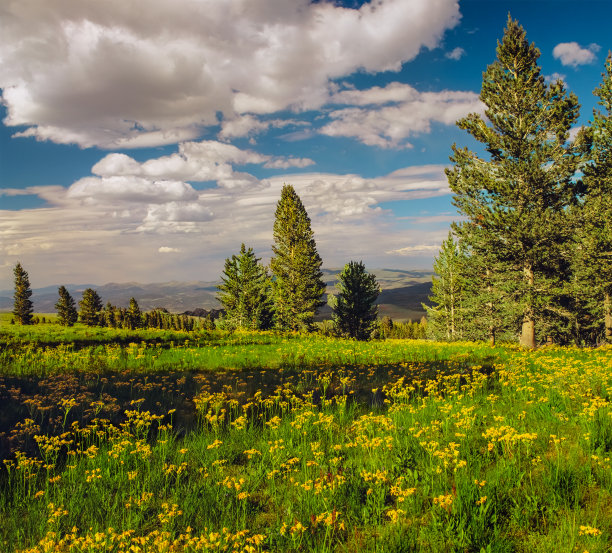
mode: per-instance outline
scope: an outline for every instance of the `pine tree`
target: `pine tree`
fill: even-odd
[[[220,292],[218,298],[225,310],[224,324],[227,328],[255,330],[260,329],[269,329],[272,325],[272,312],[271,283],[266,270],[254,253],[252,248],[248,248],[242,243],[239,254],[226,259],[223,274],[221,278],[222,284],[218,286]]]
[[[54,305],[58,313],[58,324],[66,326],[72,326],[77,322],[78,318],[75,301],[68,291],[65,286],[60,286],[58,290],[59,298],[58,302]]]
[[[130,298],[129,307],[126,314],[126,323],[128,328],[132,330],[142,327],[142,313],[137,302],[135,298]]]
[[[584,168],[584,182],[586,193],[583,205],[577,211],[578,216],[576,257],[574,264],[577,285],[578,297],[584,300],[592,320],[585,324],[595,331],[596,336],[601,334],[605,342],[612,343],[612,53],[608,53],[602,83],[594,92],[603,111],[595,110],[590,132],[590,162]]]
[[[273,291],[276,326],[281,329],[296,330],[311,329],[315,314],[324,303],[322,299],[325,292],[325,284],[322,279],[323,275],[321,269],[322,261],[317,251],[310,220],[300,199],[292,186],[286,184],[282,190],[280,199],[277,205],[273,233],[274,238],[273,255],[270,265],[273,277]]]
[[[501,276],[512,287],[511,298],[520,314],[520,343],[526,347],[536,347],[536,322],[569,316],[560,301],[568,271],[567,260],[564,256],[572,231],[566,209],[576,201],[577,186],[573,179],[580,158],[574,145],[568,142],[569,130],[577,119],[579,107],[575,95],[566,93],[562,80],[547,86],[537,64],[540,53],[534,45],[528,43],[523,28],[509,17],[502,42],[497,46],[497,59],[484,73],[480,98],[485,105],[489,124],[476,113],[458,121],[459,126],[484,145],[490,156],[489,160],[483,159],[473,152],[453,146],[453,168],[446,171],[450,186],[455,195],[453,202],[469,221],[469,225],[479,226],[484,232],[463,234],[460,230],[460,238],[478,239],[477,250],[490,252],[495,259],[495,265],[503,267]]]
[[[380,288],[374,275],[367,273],[362,262],[350,261],[339,276],[339,281],[337,285],[339,292],[333,303],[334,314],[333,319],[336,330],[342,335],[359,340],[368,340],[374,330],[378,313],[378,309],[375,303],[380,293]]]
[[[435,260],[433,267],[436,275],[432,277],[432,294],[429,299],[433,306],[423,305],[427,313],[427,327],[432,338],[450,341],[458,340],[463,337],[464,329],[464,303],[467,283],[466,278],[466,267],[468,259],[464,248],[454,238],[451,232],[443,243],[439,253]]]
[[[30,286],[28,274],[18,262],[14,269],[14,278],[15,285],[13,314],[17,323],[24,325],[29,325],[33,323],[33,304],[30,299],[32,292]]]
[[[95,290],[89,288],[84,290],[82,300],[79,302],[81,322],[88,326],[96,326],[100,324],[100,312],[102,309],[102,300]]]

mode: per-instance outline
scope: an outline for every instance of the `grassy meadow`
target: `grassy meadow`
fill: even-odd
[[[67,329],[49,323],[28,327],[11,326],[6,318],[0,319],[0,550],[26,552],[314,551],[319,552],[612,552],[612,348],[583,349],[548,347],[526,352],[513,346],[397,340],[362,343],[316,336],[209,332],[125,331],[77,326]]]

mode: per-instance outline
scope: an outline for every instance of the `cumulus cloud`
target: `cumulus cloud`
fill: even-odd
[[[553,57],[560,60],[563,65],[576,67],[582,65],[593,63],[597,59],[595,54],[599,51],[600,46],[596,44],[591,44],[585,48],[581,47],[577,42],[569,42],[565,43],[560,43],[553,48]]]
[[[45,196],[48,206],[44,208],[2,212],[0,219],[0,258],[21,259],[31,273],[44,275],[50,285],[70,279],[93,282],[116,279],[118,274],[127,280],[155,281],[176,279],[215,280],[222,270],[223,260],[247,241],[267,263],[269,259],[275,208],[283,185],[289,183],[295,187],[311,218],[319,252],[329,267],[343,266],[349,259],[363,259],[369,266],[387,266],[398,254],[390,252],[407,248],[406,235],[420,236],[410,221],[401,220],[388,208],[389,202],[404,202],[450,194],[442,165],[436,165],[406,168],[373,178],[365,178],[357,174],[309,173],[277,176],[259,181],[252,176],[255,186],[228,188],[219,186],[196,190],[186,182],[161,178],[175,174],[176,168],[170,166],[168,175],[148,178],[143,165],[126,156],[113,154],[96,166],[99,175],[79,180],[70,187],[33,187],[29,190]],[[446,237],[448,221],[427,225],[432,241]],[[150,255],[180,253],[182,261],[179,269],[172,261],[174,255]],[[425,258],[436,253],[423,250],[416,253]]]
[[[355,138],[364,144],[383,148],[398,147],[411,147],[406,140],[410,136],[429,132],[433,121],[453,126],[458,119],[472,112],[484,113],[484,108],[476,93],[458,91],[420,92],[407,84],[394,82],[384,87],[374,87],[364,90],[344,90],[331,97],[334,104],[346,104],[352,106],[332,111],[328,116],[333,120],[320,129],[321,133],[331,136],[345,136]]]
[[[131,3],[112,0],[101,6],[99,0],[64,0],[51,4],[46,0],[6,0],[0,9],[0,87],[8,113],[6,125],[25,125],[27,129],[18,134],[61,143],[75,143],[84,147],[122,148],[145,147],[194,140],[205,126],[218,124],[220,112],[227,121],[246,114],[269,114],[286,109],[300,110],[320,107],[329,99],[332,81],[360,70],[372,72],[401,69],[401,64],[416,57],[422,47],[436,48],[445,30],[454,27],[459,19],[458,0],[379,0],[351,10],[327,1],[312,3],[308,0],[230,0],[224,1],[150,0],[144,9],[135,11]],[[256,131],[263,123],[253,120],[224,124],[224,136],[228,137]]]
[[[123,177],[131,177],[134,183],[140,178],[199,182],[214,181],[227,188],[235,188],[258,184],[249,174],[234,171],[234,166],[255,165],[262,165],[267,168],[306,167],[315,163],[311,159],[303,158],[270,156],[250,150],[244,150],[230,144],[216,141],[201,141],[199,142],[187,142],[180,144],[176,153],[158,158],[153,158],[141,163],[124,154],[116,153],[108,154],[91,169],[93,173],[104,179]]]
[[[456,47],[451,51],[446,53],[445,56],[446,58],[457,61],[458,60],[462,58],[465,54],[466,53],[464,49],[460,47]]]

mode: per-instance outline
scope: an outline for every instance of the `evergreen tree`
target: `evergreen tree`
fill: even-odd
[[[576,275],[577,297],[583,301],[591,316],[583,324],[608,343],[612,343],[612,53],[608,53],[602,83],[594,92],[603,111],[595,110],[590,132],[590,162],[584,168],[584,182],[586,194],[583,205],[578,209],[577,244],[574,268]]]
[[[102,309],[102,300],[95,290],[88,288],[83,293],[82,300],[79,302],[81,322],[88,326],[96,326],[100,324],[100,312]]]
[[[569,130],[577,119],[579,107],[575,95],[566,93],[561,80],[547,86],[537,64],[540,53],[534,45],[527,42],[524,29],[509,17],[502,42],[498,43],[497,59],[484,73],[480,98],[486,106],[486,115],[490,125],[476,113],[458,121],[459,127],[467,131],[485,147],[490,156],[489,160],[483,159],[473,152],[453,146],[453,168],[446,171],[450,186],[455,195],[453,202],[470,223],[456,230],[461,238],[478,240],[477,249],[494,255],[495,267],[503,267],[500,275],[512,289],[511,298],[520,314],[520,343],[526,347],[536,347],[536,323],[551,317],[567,317],[560,300],[568,270],[566,253],[572,232],[566,209],[576,201],[577,187],[573,179],[580,158],[574,145],[568,142]],[[481,227],[482,233],[465,232],[471,225]]]
[[[77,322],[78,318],[75,301],[68,291],[64,286],[60,286],[58,290],[59,298],[58,302],[54,305],[58,313],[58,321],[60,325],[68,326],[72,326]]]
[[[223,274],[221,278],[222,284],[218,286],[220,293],[218,297],[226,312],[224,320],[225,326],[232,329],[269,329],[272,325],[272,311],[271,286],[270,279],[264,266],[260,264],[259,260],[255,255],[252,248],[247,248],[242,243],[239,255],[234,255],[226,260]]]
[[[117,328],[117,322],[115,313],[116,307],[112,305],[110,301],[108,301],[103,310],[101,315],[101,319],[103,322],[104,326],[111,328]]]
[[[14,269],[14,278],[15,285],[13,314],[17,323],[24,325],[29,325],[33,323],[33,304],[30,299],[32,292],[30,286],[28,274],[23,268],[19,262]]]
[[[339,292],[334,302],[334,313],[333,318],[335,327],[340,334],[359,340],[368,340],[374,330],[378,313],[378,309],[375,302],[380,293],[380,288],[374,275],[366,273],[364,263],[351,261],[344,268],[339,277],[339,281],[337,285]]]
[[[142,313],[137,302],[135,298],[130,298],[129,307],[126,314],[126,323],[128,328],[132,330],[142,327]]]
[[[292,186],[286,184],[282,190],[280,199],[277,205],[273,233],[274,238],[273,255],[270,265],[273,277],[273,291],[276,326],[281,329],[298,330],[312,328],[314,317],[320,307],[324,304],[322,300],[325,290],[321,269],[322,261],[317,251],[310,220],[300,199]]]
[[[464,302],[467,283],[466,276],[466,268],[468,261],[467,254],[450,232],[447,239],[443,242],[439,253],[433,263],[435,274],[432,278],[432,294],[429,299],[433,306],[423,305],[427,313],[427,327],[432,338],[450,341],[458,340],[463,337],[464,325]]]

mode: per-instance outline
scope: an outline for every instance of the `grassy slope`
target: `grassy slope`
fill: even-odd
[[[62,546],[62,550],[117,551],[139,546],[148,551],[176,550],[253,551],[469,551],[511,552],[585,551],[602,553],[612,550],[612,406],[612,349],[586,350],[546,348],[530,353],[511,347],[489,348],[482,344],[446,344],[401,341],[361,344],[295,336],[282,338],[259,334],[223,337],[219,334],[208,344],[181,346],[173,355],[189,360],[196,350],[230,352],[237,346],[245,348],[237,359],[249,360],[252,346],[282,354],[294,348],[293,368],[182,375],[116,373],[102,377],[80,372],[75,376],[0,380],[1,399],[20,406],[21,419],[6,436],[29,453],[14,460],[0,498],[0,547],[7,551],[29,547],[36,553]],[[179,414],[189,406],[198,422],[188,435],[176,435],[169,422],[183,428]],[[134,364],[147,362],[138,345],[123,348],[134,352]],[[78,348],[80,328],[74,331],[75,352],[90,354],[92,346]],[[268,379],[251,385],[261,371]],[[44,434],[37,449],[32,435]],[[92,422],[95,416],[109,418],[109,422]],[[353,363],[356,354],[365,356],[363,362]]]

